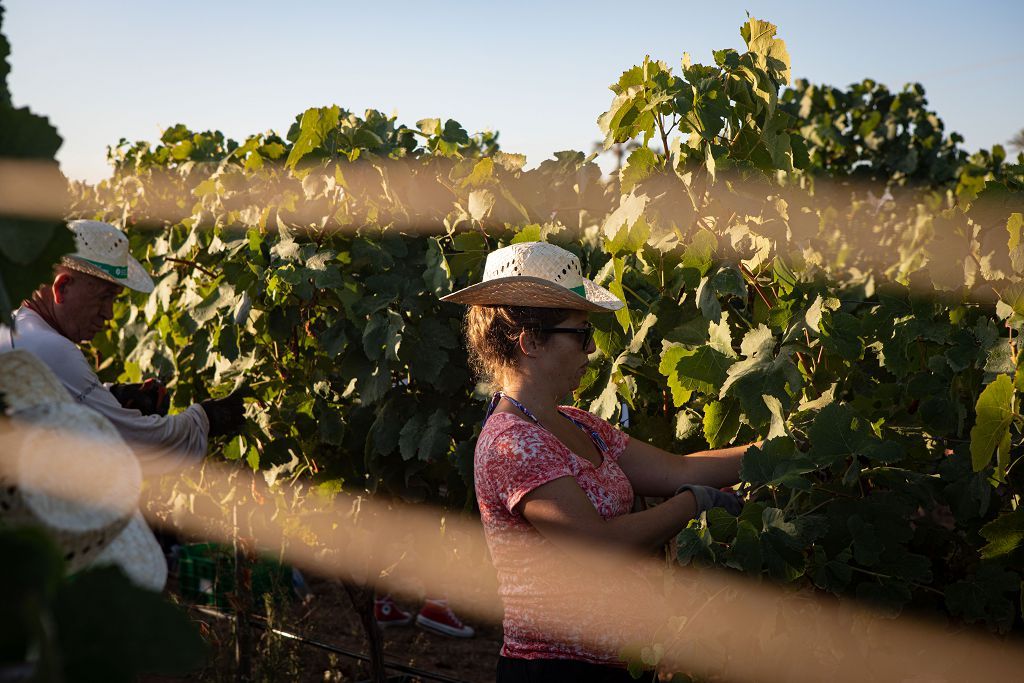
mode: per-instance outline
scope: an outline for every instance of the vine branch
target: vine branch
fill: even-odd
[[[168,256],[163,258],[167,261],[183,265],[190,266],[200,271],[210,277],[215,278],[218,276],[213,272],[199,264],[194,260],[182,259]]]

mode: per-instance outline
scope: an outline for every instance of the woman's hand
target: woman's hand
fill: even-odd
[[[732,493],[719,490],[712,487],[696,485],[684,485],[677,490],[677,495],[685,491],[690,491],[695,497],[697,504],[697,515],[714,508],[721,508],[733,516],[738,516],[742,510],[743,503],[740,497]]]

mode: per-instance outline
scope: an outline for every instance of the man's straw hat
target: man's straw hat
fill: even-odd
[[[56,377],[38,358],[26,351],[16,350],[0,354],[0,400],[5,409],[0,414],[0,527],[39,526],[53,538],[63,552],[70,573],[100,563],[117,564],[137,585],[157,591],[163,589],[167,573],[166,561],[155,538],[136,508],[142,484],[139,462],[110,422],[94,411],[74,402]]]
[[[442,301],[471,305],[529,306],[543,308],[559,308],[600,312],[614,311],[623,307],[624,303],[608,290],[583,277],[578,258],[572,253],[552,244],[540,242],[528,242],[509,245],[489,253],[486,259],[482,281],[441,298]]]
[[[61,264],[67,267],[144,293],[152,292],[154,288],[153,280],[138,261],[129,252],[129,241],[125,234],[109,223],[87,220],[75,220],[68,224],[74,235],[76,247],[75,253],[62,257]]]

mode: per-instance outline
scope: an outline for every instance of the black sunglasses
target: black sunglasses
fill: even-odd
[[[588,348],[593,337],[594,327],[589,324],[585,326],[576,328],[572,327],[558,327],[540,328],[539,331],[546,333],[567,333],[580,334],[582,337],[582,347],[585,353]]]

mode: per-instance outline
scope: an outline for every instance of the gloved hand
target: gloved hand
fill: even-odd
[[[224,435],[235,434],[240,430],[244,422],[244,408],[242,400],[246,387],[240,387],[227,397],[220,399],[208,399],[199,403],[206,413],[209,423],[208,437],[212,437]]]
[[[743,506],[742,500],[736,495],[732,493],[728,493],[712,487],[699,485],[685,485],[678,488],[676,494],[689,490],[695,497],[697,504],[697,516],[703,512],[718,507],[725,509],[731,515],[738,516],[742,510]]]
[[[138,410],[144,415],[155,415],[166,416],[169,408],[169,396],[165,385],[158,379],[150,378],[141,383],[117,384],[110,385],[109,390],[123,407]]]

